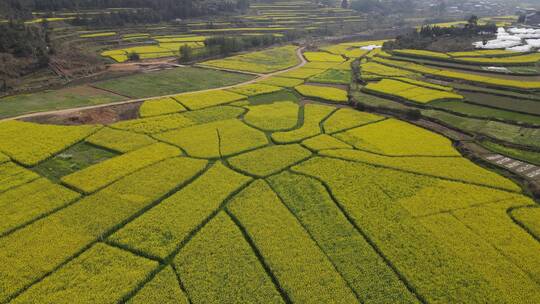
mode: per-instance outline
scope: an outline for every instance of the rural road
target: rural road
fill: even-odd
[[[244,82],[228,86],[214,88],[195,91],[150,97],[147,98],[131,99],[123,101],[104,104],[71,108],[65,109],[32,113],[1,119],[0,121],[14,120],[39,116],[44,115],[58,115],[67,114],[76,111],[86,110],[106,107],[139,102],[176,96],[184,94],[198,93],[207,92],[231,88],[254,83],[265,79],[274,76],[297,69],[305,65],[307,62],[301,53],[306,47],[297,48],[296,54],[300,62],[298,65],[287,69],[267,74],[260,74],[240,71],[227,69],[218,69],[221,70],[259,76],[257,78]]]

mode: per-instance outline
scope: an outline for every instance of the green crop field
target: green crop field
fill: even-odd
[[[0,98],[0,118],[10,117],[30,113],[64,109],[76,107],[113,103],[127,99],[126,97],[109,92],[87,86],[79,86],[58,90],[45,91],[36,93],[10,96],[11,97]]]
[[[380,49],[373,51],[359,49],[382,41],[352,41],[303,52],[309,66],[292,68],[300,63],[296,46],[284,46],[205,62],[214,68],[184,67],[98,82],[93,90],[121,98],[137,98],[138,116],[105,124],[58,125],[15,120],[0,121],[0,303],[364,303],[368,304],[389,303],[540,303],[540,236],[538,204],[516,181],[484,167],[463,156],[451,139],[404,120],[412,113],[480,137],[475,139],[491,151],[539,165],[540,129],[522,123],[539,125],[540,116],[484,105],[446,83],[427,76],[444,72],[409,63],[399,66]],[[254,4],[262,13],[255,18],[303,18],[304,1],[278,4]],[[441,57],[424,51],[408,50],[403,55]],[[271,75],[251,75],[219,70],[231,69]],[[355,101],[369,108],[370,112],[351,107]],[[314,16],[323,23],[338,17]],[[147,36],[139,31],[126,38]],[[288,14],[273,12],[281,6]],[[227,31],[228,23],[214,32]],[[169,36],[158,39],[192,39]],[[538,101],[523,98],[530,106]]]
[[[156,96],[169,95],[177,93],[207,89],[230,85],[250,80],[252,77],[248,75],[207,69],[185,67],[131,76],[99,82],[94,86],[101,88],[134,98],[142,98]]]

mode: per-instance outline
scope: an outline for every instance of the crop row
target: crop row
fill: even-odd
[[[378,254],[369,243],[355,228],[347,219],[329,195],[323,185],[315,179],[287,172],[270,178],[270,183],[282,199],[284,203],[298,219],[314,239],[349,285],[364,303],[417,303],[416,299],[406,288],[399,278]]]
[[[227,207],[242,224],[248,235],[258,249],[282,288],[284,289],[292,302],[307,303],[314,303],[331,302],[337,299],[345,303],[352,303],[357,302],[356,297],[339,274],[335,270],[333,266],[316,244],[270,188],[264,181],[258,180],[253,183],[234,198]]]
[[[220,213],[199,232],[180,252],[173,260],[193,303],[283,303],[280,294],[253,253],[249,245],[244,238],[241,232],[231,219],[224,213]]]
[[[23,185],[0,194],[0,216],[2,220],[0,223],[0,235],[31,221],[36,218],[63,206],[79,198],[80,194],[54,183],[45,178],[39,178]]]
[[[320,154],[333,157],[393,168],[426,175],[439,177],[445,179],[457,180],[467,183],[503,189],[516,192],[520,192],[520,188],[510,180],[502,177],[495,173],[487,171],[468,160],[460,157],[403,157],[392,157],[370,153],[359,150],[348,150],[343,149],[337,150],[320,151]]]
[[[122,153],[130,152],[157,142],[148,136],[127,131],[105,127],[100,130],[89,137],[85,139],[85,141],[97,146],[99,146]]]
[[[77,258],[70,262],[42,281],[28,289],[11,303],[74,303],[103,303],[121,300],[124,295],[141,283],[150,272],[158,266],[156,262],[139,257],[122,250],[98,243]]]
[[[109,238],[113,242],[127,246],[157,257],[165,258],[174,253],[177,247],[188,235],[198,227],[208,218],[218,210],[223,202],[229,195],[249,182],[250,178],[229,169],[220,163],[216,163],[200,177],[165,200],[157,206],[146,212],[141,216],[121,229]]]
[[[343,103],[348,101],[348,95],[347,91],[341,89],[330,87],[310,85],[300,85],[295,87],[296,91],[303,96],[307,97],[311,97],[325,100],[339,103]]]
[[[439,100],[462,100],[463,96],[446,91],[441,91],[411,84],[391,79],[384,79],[376,83],[368,83],[363,89],[368,92],[373,92],[385,95],[403,98],[406,100],[418,103],[427,103]]]
[[[0,193],[19,186],[39,178],[39,175],[29,170],[15,164],[11,162],[7,162],[0,165]]]
[[[540,89],[540,81],[525,81],[506,79],[497,78],[471,74],[469,73],[455,72],[447,70],[440,70],[427,67],[418,64],[382,58],[374,58],[375,61],[388,65],[398,67],[420,73],[453,80],[463,80],[475,83],[477,83],[492,87],[498,87],[522,90],[536,90]]]
[[[186,112],[178,114],[174,114],[138,119],[123,121],[113,124],[112,127],[125,130],[139,133],[152,134],[165,132],[171,130],[192,126],[197,124],[206,123],[219,120],[230,119],[238,117],[245,111],[237,107],[227,106],[218,106],[195,111]]]

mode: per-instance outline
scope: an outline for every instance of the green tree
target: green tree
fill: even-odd
[[[140,60],[140,56],[139,54],[135,52],[132,52],[128,54],[128,60],[133,61],[138,61]]]
[[[183,62],[188,62],[192,60],[193,58],[193,51],[191,47],[187,45],[184,45],[179,48],[180,58],[180,60]]]

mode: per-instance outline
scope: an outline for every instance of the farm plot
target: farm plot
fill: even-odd
[[[184,92],[195,91],[220,87],[231,85],[251,80],[252,76],[235,73],[198,68],[186,67],[173,69],[130,76],[99,82],[94,86],[101,88],[126,96],[134,98],[145,98],[155,96],[159,96],[176,94]]]
[[[201,65],[218,68],[258,73],[271,73],[289,68],[299,64],[299,60],[296,54],[297,47],[293,46],[285,46],[257,52],[254,52],[243,55],[239,55],[217,60],[206,61]]]
[[[330,87],[319,86],[311,85],[302,85],[295,87],[296,91],[303,96],[308,97],[316,98],[333,102],[343,103],[348,101],[347,91],[341,89]]]
[[[462,100],[463,96],[446,91],[441,91],[427,88],[403,82],[390,79],[384,79],[376,83],[370,83],[362,89],[366,92],[371,92],[387,96],[398,97],[410,101],[423,104],[435,101],[448,100]]]
[[[169,100],[154,103],[142,111],[151,116],[100,126],[53,126],[14,121],[0,123],[0,272],[0,302],[103,303],[333,303],[539,303],[538,285],[540,264],[536,205],[513,181],[481,167],[462,157],[447,138],[404,122],[348,108],[317,104],[303,104],[283,98],[285,90],[247,98],[246,94],[262,89],[251,85],[240,94],[217,89],[211,95],[184,94],[182,110]],[[58,156],[71,154],[74,162],[83,157],[72,152],[85,146],[99,160],[77,168],[57,181],[36,168]],[[518,128],[529,139],[540,134]],[[113,154],[101,160],[98,150]]]

